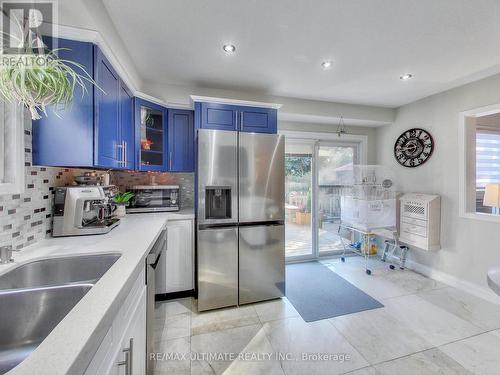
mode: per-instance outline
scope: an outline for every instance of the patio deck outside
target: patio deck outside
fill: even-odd
[[[312,244],[311,227],[308,225],[300,225],[287,222],[285,226],[286,248],[286,257],[309,255],[312,253]],[[339,251],[343,250],[342,244],[337,233],[338,229],[338,223],[324,223],[322,228],[319,229],[319,239],[318,244],[320,253],[330,251]]]
[[[344,249],[338,233],[340,217],[340,201],[344,187],[342,183],[346,176],[351,176],[354,158],[354,151],[352,147],[320,146],[317,152],[318,173],[317,177],[313,179],[312,170],[314,152],[311,144],[287,143],[285,158],[286,194],[285,209],[286,215],[285,232],[286,246],[285,257],[291,257],[313,255],[313,236],[317,236],[317,245],[320,256],[324,252],[340,251]],[[315,217],[318,223],[318,230],[316,234],[312,227],[312,222]],[[314,192],[318,196],[313,196],[313,180],[316,180],[317,188]],[[314,206],[317,212],[311,212]]]

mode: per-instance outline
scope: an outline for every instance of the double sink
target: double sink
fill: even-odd
[[[74,256],[36,260],[23,264],[0,275],[0,374],[4,374],[28,357],[103,275],[118,259],[121,255],[115,253],[105,254]]]

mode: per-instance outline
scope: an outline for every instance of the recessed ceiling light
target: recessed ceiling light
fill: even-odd
[[[409,73],[407,73],[402,75],[401,74],[400,79],[404,81],[409,80],[413,78],[413,75]]]
[[[321,63],[321,65],[323,69],[327,69],[331,68],[332,64],[332,61],[325,61]]]
[[[224,46],[223,44],[223,49],[226,53],[230,54],[234,53],[236,49],[235,45],[231,44],[225,44]]]

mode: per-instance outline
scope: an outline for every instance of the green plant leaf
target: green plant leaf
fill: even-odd
[[[59,48],[48,52],[44,57],[46,62],[45,66],[17,64],[12,66],[6,65],[0,66],[0,98],[8,102],[15,101],[21,103],[30,110],[33,119],[40,119],[42,114],[47,115],[46,107],[52,106],[53,112],[59,117],[58,112],[70,106],[74,98],[74,90],[79,86],[82,91],[82,97],[89,93],[86,84],[90,83],[103,92],[87,71],[84,66],[78,63],[58,58],[57,52],[63,50],[71,50],[66,48]],[[31,57],[39,56],[34,52]]]

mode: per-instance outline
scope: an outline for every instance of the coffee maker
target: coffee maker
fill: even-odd
[[[54,201],[53,229],[52,233],[53,237],[101,234],[107,233],[120,224],[120,219],[114,217],[113,213],[116,208],[111,199],[117,189],[112,186],[67,186],[69,187],[56,187]]]

